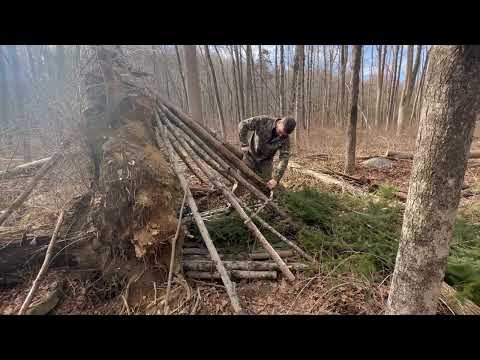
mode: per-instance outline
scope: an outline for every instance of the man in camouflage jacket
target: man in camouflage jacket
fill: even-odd
[[[282,177],[287,167],[290,154],[290,141],[289,136],[295,128],[296,124],[295,120],[291,117],[277,118],[262,115],[249,118],[240,122],[239,127],[239,135],[241,147],[244,154],[243,160],[250,168],[267,182],[267,187],[271,189],[275,188]],[[273,158],[277,151],[279,151],[279,163],[272,176],[273,168]]]

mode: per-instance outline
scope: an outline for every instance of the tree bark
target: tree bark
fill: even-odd
[[[184,45],[184,51],[187,81],[188,91],[189,108],[191,108],[192,118],[200,124],[205,124],[203,117],[202,105],[201,96],[200,81],[198,71],[198,65],[196,53],[196,45]]]
[[[387,314],[435,314],[446,265],[456,215],[477,113],[480,105],[480,46],[460,45],[458,46],[434,46],[431,51],[431,57],[427,72],[426,89],[426,103],[423,110],[417,138],[417,150],[414,160],[400,243],[387,306]]]
[[[362,49],[361,45],[354,45],[352,50],[353,62],[352,76],[351,103],[350,119],[347,130],[346,150],[345,167],[344,172],[349,175],[353,173],[355,168],[356,135],[357,122],[358,104],[359,82],[359,76],[361,56]]]

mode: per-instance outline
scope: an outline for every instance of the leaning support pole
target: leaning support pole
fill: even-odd
[[[19,311],[18,315],[23,315],[30,304],[37,289],[39,285],[39,282],[43,276],[47,271],[50,264],[50,261],[54,247],[58,232],[63,221],[65,211],[63,209],[59,216],[51,239],[47,249],[44,261],[41,267],[25,300]]]
[[[228,188],[214,177],[212,175],[204,165],[194,157],[191,156],[192,159],[213,185],[221,191],[237,212],[242,220],[243,220],[246,226],[267,252],[279,267],[280,270],[289,281],[295,280],[295,277],[286,264],[256,226],[251,219],[243,209],[236,197]],[[174,133],[170,133],[172,142],[178,142],[179,147],[183,147],[184,151],[187,146],[183,139],[175,137]]]
[[[291,219],[291,217],[273,201],[269,201],[269,198],[261,191],[249,182],[211,149],[192,131],[184,124],[180,121],[164,106],[160,105],[163,114],[160,114],[162,119],[168,128],[174,135],[179,136],[176,130],[170,122],[174,124],[183,131],[183,133],[189,137],[199,146],[204,150],[206,154],[219,164],[225,171],[229,175],[236,179],[240,184],[244,186],[255,196],[260,200],[267,202],[267,205],[288,221],[289,224],[295,229],[299,229],[299,225]]]
[[[243,312],[234,286],[221,260],[205,225],[200,215],[195,201],[192,195],[187,182],[183,174],[176,163],[173,149],[165,133],[165,129],[161,126],[157,113],[155,110],[156,120],[161,130],[160,133],[168,154],[171,163],[175,173],[186,195],[186,200],[190,208],[197,226],[209,252],[211,258],[214,262],[218,272],[220,275],[225,287],[235,313],[239,314]],[[157,133],[157,139],[159,136],[157,131]]]

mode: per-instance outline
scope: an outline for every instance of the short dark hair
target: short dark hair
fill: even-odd
[[[290,134],[293,132],[296,126],[296,122],[294,118],[292,117],[285,117],[281,120],[283,120],[284,128],[287,133]]]

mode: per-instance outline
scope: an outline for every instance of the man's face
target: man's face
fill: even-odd
[[[288,135],[284,128],[284,122],[285,121],[281,120],[277,122],[276,127],[276,131],[278,136],[284,138],[288,136]]]

